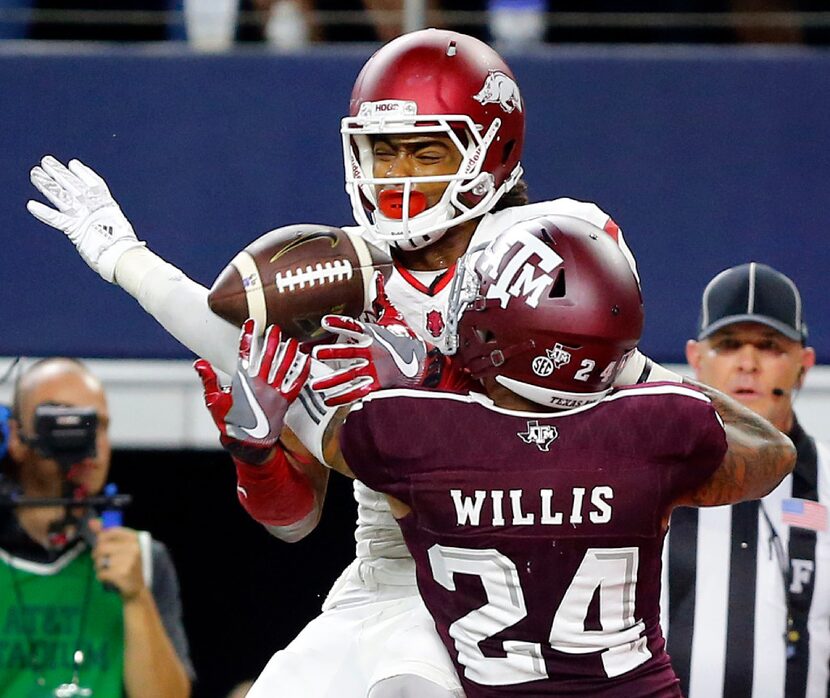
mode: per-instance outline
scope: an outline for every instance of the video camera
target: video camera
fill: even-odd
[[[94,545],[94,537],[88,528],[86,515],[78,516],[73,507],[91,507],[101,512],[105,527],[120,524],[122,510],[131,503],[131,495],[118,493],[117,487],[110,482],[101,494],[89,494],[76,491],[68,477],[72,466],[96,455],[96,443],[98,424],[98,415],[94,408],[77,407],[44,403],[35,407],[33,436],[21,436],[21,440],[34,449],[42,456],[57,461],[63,472],[63,495],[56,497],[28,497],[14,490],[0,493],[0,507],[8,506],[14,508],[27,507],[60,506],[66,507],[64,518],[51,522],[49,536],[50,544],[59,549],[65,542],[67,527],[78,526],[81,535],[87,539],[90,545]]]
[[[47,404],[41,404],[36,407],[34,417],[34,436],[26,438],[25,442],[37,450],[42,456],[56,460],[66,470],[85,459],[96,456],[96,441],[98,422],[98,415],[94,408],[75,407]]]

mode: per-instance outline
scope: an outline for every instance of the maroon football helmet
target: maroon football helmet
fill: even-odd
[[[561,215],[552,215],[515,224],[492,240],[483,251],[471,252],[457,270],[449,313],[450,330],[455,332],[456,351],[463,367],[475,378],[494,377],[496,381],[519,395],[537,403],[558,408],[571,408],[597,400],[607,393],[627,354],[637,346],[643,326],[643,304],[638,282],[623,252],[612,238],[585,221]]]
[[[342,120],[341,130],[345,162],[346,188],[350,195],[356,220],[381,238],[408,250],[434,242],[450,227],[487,213],[504,193],[515,185],[522,173],[520,159],[524,138],[524,104],[512,72],[500,56],[490,47],[471,36],[451,31],[428,29],[405,34],[384,45],[366,62],[354,85],[350,105],[350,115]],[[427,177],[375,178],[373,170],[373,136],[384,134],[413,134],[436,133],[450,138],[462,155],[462,163],[455,174]],[[410,207],[412,186],[416,181],[438,181],[449,182],[443,197],[437,204],[416,214],[417,206]],[[404,189],[398,217],[389,217],[378,208],[377,186],[399,185]]]

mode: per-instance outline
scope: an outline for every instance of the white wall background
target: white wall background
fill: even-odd
[[[111,433],[115,447],[151,449],[219,448],[216,430],[203,404],[201,386],[189,360],[110,360],[90,359],[85,362],[104,383],[108,394],[111,414]],[[796,398],[796,412],[806,431],[817,438],[830,443],[830,366],[817,366],[808,374],[804,388]],[[0,385],[0,402],[9,403],[12,389],[11,380]],[[4,374],[13,361],[9,358],[0,358],[0,375]],[[674,370],[691,375],[687,365],[670,365]]]

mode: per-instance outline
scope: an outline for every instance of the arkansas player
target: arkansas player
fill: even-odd
[[[476,39],[456,32],[427,30],[409,33],[388,43],[368,60],[354,84],[349,113],[341,125],[347,186],[361,235],[392,252],[396,266],[385,290],[419,337],[446,349],[449,291],[455,261],[469,248],[484,244],[513,224],[559,214],[583,221],[601,235],[611,234],[634,266],[617,225],[595,205],[562,198],[528,205],[521,164],[526,106],[511,70],[497,53]],[[275,656],[250,695],[317,696],[396,696],[405,690],[422,697],[459,695],[459,683],[416,593],[414,565],[384,497],[356,481],[358,516],[356,558],[330,592],[323,611],[287,649]],[[32,181],[54,208],[32,200],[27,207],[36,218],[64,232],[88,264],[104,278],[124,288],[179,341],[227,373],[236,373],[238,329],[209,312],[206,289],[147,249],[113,199],[103,179],[79,161],[71,161],[68,168],[48,155],[31,172]],[[241,504],[276,536],[291,543],[307,535],[319,521],[329,471],[319,463],[321,438],[333,412],[306,390],[288,410],[283,436],[248,460],[235,455]],[[643,358],[627,363],[634,380],[652,371]],[[313,459],[296,438],[313,447]],[[328,657],[322,666],[315,656]]]

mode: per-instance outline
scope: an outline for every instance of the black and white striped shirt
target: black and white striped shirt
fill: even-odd
[[[804,508],[825,518],[830,501],[830,449],[808,437],[796,422],[789,435],[797,448],[797,463],[794,472],[764,499],[728,506],[699,509],[682,508],[674,511],[664,553],[661,620],[670,656],[685,696],[696,698],[829,698],[830,689],[830,536],[826,523],[821,531],[784,522],[784,510]],[[787,640],[788,616],[792,619],[790,644]]]

